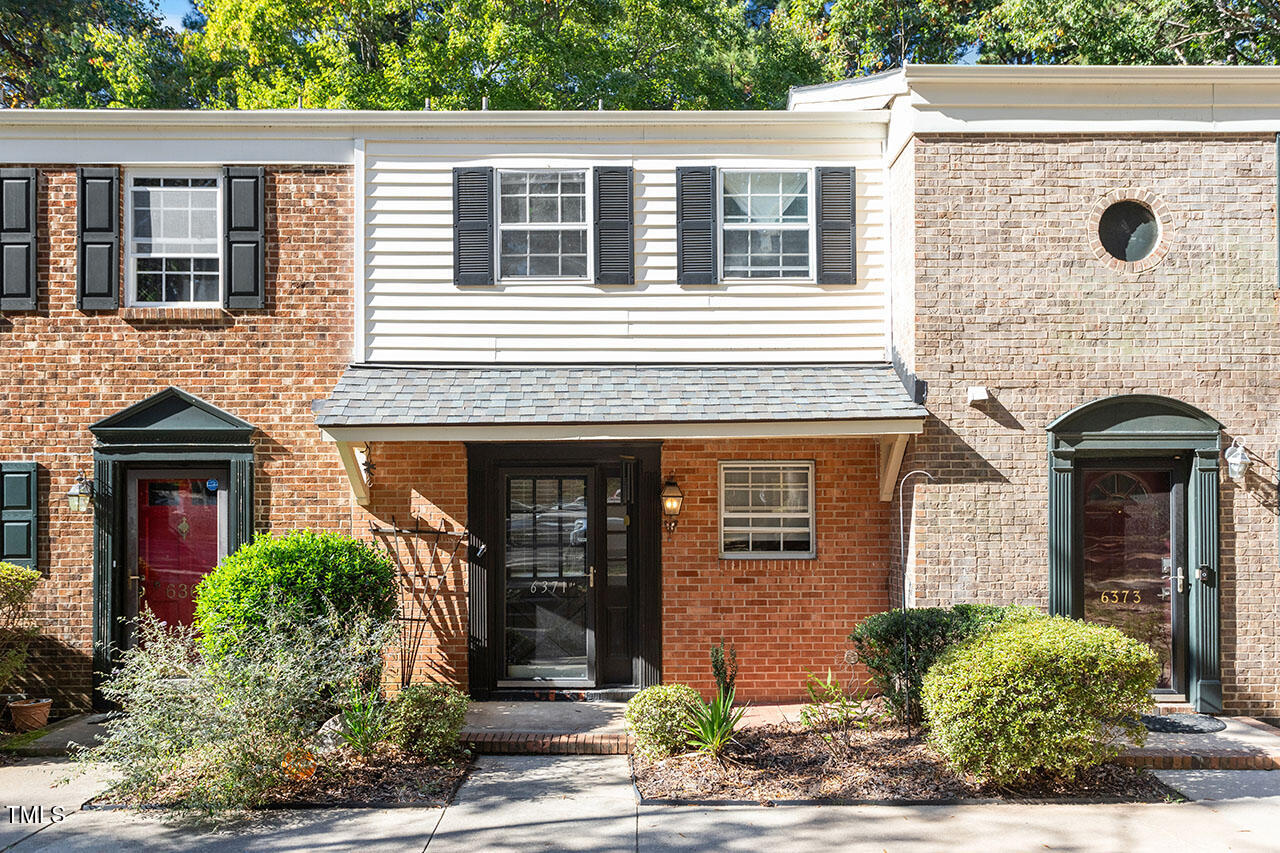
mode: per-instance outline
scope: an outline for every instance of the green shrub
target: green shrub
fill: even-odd
[[[682,684],[665,684],[646,688],[630,699],[626,706],[625,717],[635,739],[636,751],[655,759],[687,751],[689,737],[687,726],[692,722],[694,713],[702,704],[701,695],[690,686]]]
[[[395,699],[390,709],[389,736],[391,741],[404,751],[435,760],[445,759],[457,752],[461,733],[470,699],[464,694],[448,684],[433,683],[407,686]]]
[[[354,686],[349,690],[347,701],[340,712],[342,741],[359,755],[366,758],[371,757],[387,735],[387,707],[382,698],[379,684],[367,689]]]
[[[340,614],[363,613],[378,619],[390,618],[395,612],[395,569],[386,553],[344,534],[301,530],[277,537],[261,536],[224,559],[196,588],[196,622],[206,654],[221,658],[239,646],[250,632],[265,625],[267,612],[292,612],[299,619],[311,618],[331,608]]]
[[[1108,627],[1056,617],[1010,624],[955,649],[932,667],[924,678],[923,699],[932,742],[955,769],[1004,784],[1040,773],[1070,779],[1077,771],[1111,759],[1122,749],[1116,737],[1123,734],[1140,743],[1146,736],[1138,716],[1148,705],[1159,671],[1157,656],[1150,647]]]
[[[4,692],[9,684],[22,670],[25,665],[29,645],[35,633],[33,628],[28,624],[30,604],[41,576],[38,571],[0,561],[0,692]]]
[[[746,711],[746,707],[734,708],[735,693],[731,687],[727,692],[717,691],[716,695],[707,703],[699,703],[695,706],[692,719],[686,725],[685,729],[688,736],[688,742],[695,750],[717,758],[734,738],[737,728]]]
[[[921,682],[925,672],[952,646],[976,636],[1004,621],[1040,618],[1040,612],[1027,607],[972,604],[960,604],[950,608],[933,608],[895,609],[875,614],[857,625],[848,638],[854,647],[854,661],[863,664],[870,670],[872,682],[883,695],[890,712],[903,724],[917,723],[921,718]]]

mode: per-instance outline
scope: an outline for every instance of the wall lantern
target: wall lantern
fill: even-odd
[[[662,510],[664,517],[664,527],[668,533],[673,533],[677,527],[679,515],[681,511],[684,497],[682,492],[674,479],[668,479],[665,483],[661,492]]]
[[[67,495],[67,502],[71,511],[82,513],[88,511],[94,491],[94,480],[85,477],[83,473],[79,473]]]
[[[1228,476],[1234,480],[1243,480],[1250,463],[1248,454],[1241,440],[1236,438],[1225,452],[1224,457],[1227,463]]]

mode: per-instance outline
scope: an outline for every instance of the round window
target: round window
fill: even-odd
[[[1149,207],[1137,201],[1125,200],[1111,205],[1103,213],[1099,222],[1099,237],[1103,247],[1110,255],[1122,261],[1139,261],[1147,257],[1156,247],[1159,236],[1159,228],[1155,215]]]

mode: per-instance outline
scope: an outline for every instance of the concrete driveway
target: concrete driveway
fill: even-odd
[[[581,850],[586,851],[930,851],[1159,851],[1273,851],[1280,836],[1280,771],[1160,771],[1161,777],[1198,800],[1189,804],[1064,805],[702,807],[640,806],[633,797],[625,756],[483,756],[449,809],[380,809],[273,812],[233,826],[215,827],[119,812],[71,811],[107,783],[91,773],[63,786],[52,784],[67,773],[66,762],[32,759],[0,770],[0,850],[112,851],[155,850],[210,851],[493,851]],[[15,821],[11,806],[68,808],[65,819],[33,825]]]

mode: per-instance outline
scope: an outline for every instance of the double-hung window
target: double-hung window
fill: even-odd
[[[537,278],[587,279],[589,272],[589,247],[587,218],[588,200],[588,171],[584,169],[562,170],[498,171],[499,207],[499,272],[502,279]]]
[[[140,306],[207,305],[221,304],[221,280],[220,179],[217,174],[157,175],[137,174],[128,176],[127,210],[129,281],[129,303]]]
[[[721,170],[722,234],[722,277],[728,279],[808,278],[810,274],[811,237],[810,172],[806,170],[783,171],[731,170]]]
[[[721,527],[721,557],[728,558],[758,556],[791,557],[811,557],[815,555],[814,534],[814,467],[812,462],[721,462],[720,467]]]

